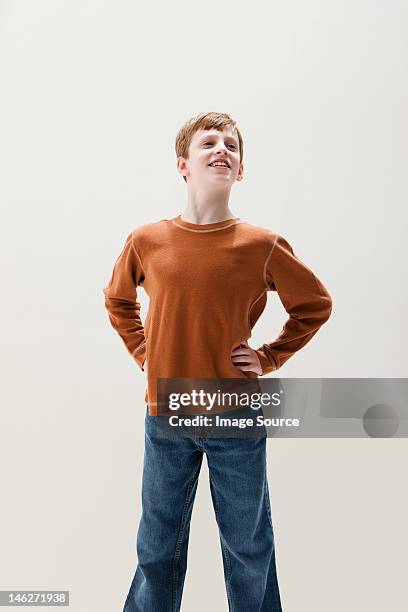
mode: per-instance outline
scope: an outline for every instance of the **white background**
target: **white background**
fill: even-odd
[[[316,337],[279,371],[285,377],[404,377],[407,373],[406,203],[407,199],[407,7],[404,2],[349,0],[266,2],[145,3],[80,0],[0,1],[1,321],[1,475],[4,497],[1,507],[0,589],[70,589],[72,612],[121,612],[136,564],[135,541],[140,511],[145,379],[110,326],[102,294],[127,235],[138,225],[178,215],[186,206],[186,185],[176,170],[175,135],[186,120],[203,111],[228,112],[236,119],[244,138],[244,180],[233,187],[229,208],[242,220],[280,232],[329,289],[333,299],[333,314]],[[408,505],[405,490],[406,440],[280,440],[268,441],[269,480],[282,601],[285,612],[404,611]],[[204,463],[193,514],[182,612],[227,611],[220,549]],[[253,348],[276,338],[286,318],[278,298],[269,294],[268,304],[249,341]],[[143,318],[147,313],[148,296],[139,290]]]

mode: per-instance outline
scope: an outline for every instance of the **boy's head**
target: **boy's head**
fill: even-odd
[[[232,184],[237,180],[241,180],[243,176],[243,142],[241,134],[232,117],[225,113],[208,112],[199,114],[186,122],[179,132],[176,138],[175,148],[177,157],[177,167],[186,183],[192,180],[197,184],[210,181],[220,184]],[[223,160],[217,164],[225,163],[226,167],[219,165],[214,165],[214,160]]]

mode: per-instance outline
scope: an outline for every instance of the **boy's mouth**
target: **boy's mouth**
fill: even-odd
[[[209,164],[209,167],[215,167],[220,168],[229,169],[229,165],[227,163],[223,162],[213,162]]]

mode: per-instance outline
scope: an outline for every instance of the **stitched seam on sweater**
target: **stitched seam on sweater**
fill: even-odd
[[[275,368],[273,369],[277,369],[277,363],[275,359],[271,354],[269,357],[269,359],[273,362],[272,365]]]
[[[114,297],[109,297],[109,287],[107,287],[104,291],[105,294],[107,298],[108,299],[112,301],[123,301],[133,305],[134,304],[135,304],[134,300],[131,300],[127,297],[118,296],[116,293]]]
[[[252,329],[250,325],[250,316],[252,309],[257,302],[266,292],[265,288],[260,295],[253,301],[248,310],[247,320],[248,328],[248,329],[251,334],[252,330]]]
[[[273,356],[266,353],[263,347],[265,346],[263,345],[262,344],[261,351],[262,349],[265,356],[265,357],[272,367],[272,370],[277,370],[277,363]],[[263,373],[262,375],[264,375]]]
[[[135,247],[133,239],[133,233],[131,236],[131,243],[133,250],[135,253],[139,262],[144,276],[146,276],[145,273],[141,259]]]
[[[134,356],[139,352],[145,349],[146,343],[145,339],[140,346],[135,349],[132,353]]]
[[[277,370],[278,369],[276,360],[275,359],[272,355],[269,355],[269,353],[266,353],[264,347],[267,346],[265,347],[269,346],[267,344],[263,344],[258,350],[262,350],[266,359],[272,367],[273,370]],[[263,370],[263,365],[262,368]]]
[[[272,290],[271,286],[268,284],[266,276],[266,271],[269,260],[272,255],[274,249],[277,242],[278,236],[277,234],[274,241],[274,242],[268,255],[264,264],[263,275],[264,281],[267,288],[267,290]]]
[[[228,225],[223,227],[204,230],[193,229],[185,227],[179,224],[174,220],[172,220],[172,223],[178,227],[185,230],[196,233],[205,233],[209,232],[220,231],[231,227],[240,223],[241,223],[241,221],[237,221]]]

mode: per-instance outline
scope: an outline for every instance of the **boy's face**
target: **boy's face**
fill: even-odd
[[[239,141],[236,131],[232,129],[226,129],[222,131],[215,129],[208,130],[199,130],[195,132],[192,138],[189,149],[189,155],[187,159],[180,156],[177,161],[177,166],[179,171],[182,175],[187,177],[187,182],[213,184],[214,186],[231,185],[237,180],[241,180],[243,176],[243,165],[240,161]],[[215,160],[222,159],[226,166],[214,165]]]

